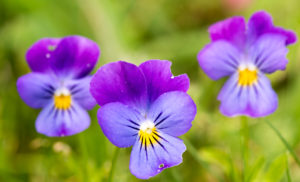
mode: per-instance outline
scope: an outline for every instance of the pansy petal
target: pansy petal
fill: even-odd
[[[250,89],[249,94],[249,115],[253,117],[259,117],[266,116],[272,113],[277,109],[278,105],[278,100],[276,92],[273,90],[270,82],[268,78],[262,74],[260,74],[259,77],[257,85],[255,85]]]
[[[41,112],[38,117],[36,121],[36,128],[38,132],[47,136],[52,137],[59,137],[73,135],[77,133],[81,132],[88,128],[90,124],[90,118],[87,112],[79,105],[74,101],[73,100],[71,108],[67,110],[63,110],[55,109],[53,101],[45,107]]]
[[[142,115],[138,111],[131,107],[118,102],[109,103],[101,107],[98,111],[98,120],[104,134],[112,143],[118,147],[128,147],[134,144],[139,131],[139,124],[142,119]]]
[[[284,70],[288,61],[286,57],[288,50],[285,45],[285,37],[281,35],[275,34],[265,34],[262,36],[250,47],[249,52],[250,60],[254,60],[254,64],[259,68],[259,70],[265,73],[271,73],[277,70]]]
[[[99,69],[92,79],[90,89],[91,93],[96,100],[99,105],[102,106],[107,103],[112,102],[120,102],[131,105],[136,106],[139,108],[145,108],[146,96],[146,85],[145,78],[143,74],[139,68],[136,65],[120,61],[118,62],[110,63],[103,66]]]
[[[200,66],[203,70],[211,79],[216,80],[222,78],[222,77],[230,75],[236,71],[239,64],[241,60],[241,56],[238,50],[231,44],[225,41],[220,40],[212,43],[208,45],[203,49],[200,51],[197,58]]]
[[[31,107],[36,108],[40,108],[45,106],[52,100],[53,94],[54,94],[56,85],[55,86],[56,81],[50,76],[44,74],[36,73],[29,73],[19,78],[17,82],[17,89],[21,98],[22,98],[25,103]]]
[[[227,81],[220,92],[218,96],[218,100],[221,101],[220,110],[224,115],[231,116],[240,115],[244,114],[247,109],[247,92],[243,92],[243,88],[239,86],[238,85],[238,74],[233,74]]]
[[[237,16],[235,17],[226,19],[226,20],[218,22],[213,25],[209,27],[209,30],[210,36],[213,42],[214,41],[223,40],[231,42],[234,45],[238,47],[243,47],[246,39],[246,33],[245,35],[246,30],[246,26],[245,19],[242,17]]]
[[[75,78],[81,78],[85,76],[90,73],[96,64],[99,56],[100,52],[99,48],[97,44],[91,40],[84,37],[78,36],[70,36],[62,39],[60,43],[58,44],[51,57],[51,65],[56,74],[59,76]]]
[[[162,95],[152,104],[147,117],[149,117],[154,123],[156,128],[161,131],[172,136],[179,136],[185,133],[189,130],[192,125],[191,121],[192,122],[196,114],[197,109],[195,104],[189,95],[184,92],[176,91],[168,92]]]
[[[52,55],[53,51],[61,39],[57,38],[46,38],[42,39],[33,44],[28,50],[26,54],[26,59],[31,70],[35,72],[47,72],[51,70],[50,65],[50,59]]]
[[[289,30],[285,30],[285,29],[279,27],[275,27],[273,24],[271,15],[270,15],[264,11],[259,11],[252,15],[248,23],[248,33],[249,37],[248,38],[250,42],[253,42],[262,35],[266,33],[271,33],[280,35],[284,37],[285,37],[285,45],[287,45],[295,43],[297,40],[296,34],[293,32]]]
[[[157,143],[153,143],[152,145],[144,146],[138,139],[135,143],[132,150],[130,160],[130,165],[129,167],[132,174],[141,179],[147,179],[156,175],[165,169],[174,166],[179,165],[182,161],[182,155],[186,149],[186,148],[182,140],[172,136],[159,132],[160,138]]]
[[[265,116],[272,113],[276,110],[278,104],[277,95],[273,90],[271,86],[270,82],[263,74],[259,73],[257,82],[250,86],[238,86],[238,74],[235,74],[226,82],[219,95],[217,99],[221,101],[220,110],[224,115],[228,116],[245,115],[253,117],[260,117]]]
[[[93,108],[96,104],[96,102],[94,98],[92,96],[90,92],[90,82],[92,78],[92,76],[88,76],[86,77],[81,79],[71,80],[67,82],[67,86],[70,90],[72,97],[72,99],[76,100],[76,102],[84,108],[84,109],[89,110]]]
[[[189,79],[187,75],[185,74],[177,76],[174,77],[171,72],[171,62],[163,60],[150,60],[141,64],[139,67],[143,72],[145,76],[147,85],[147,91],[148,95],[149,103],[151,103],[158,97],[162,94],[166,92],[173,91],[181,91],[185,92],[188,90],[189,86]]]

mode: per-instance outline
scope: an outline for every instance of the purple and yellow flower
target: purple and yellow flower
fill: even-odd
[[[223,114],[228,116],[243,115],[254,117],[258,117],[265,116],[272,113],[276,110],[278,103],[277,95],[273,90],[269,81],[265,74],[270,74],[278,70],[284,70],[288,61],[286,58],[287,50],[286,46],[296,42],[296,36],[293,32],[273,25],[271,16],[265,12],[261,11],[254,14],[250,19],[247,26],[243,17],[234,17],[217,23],[211,26],[209,30],[212,42],[199,52],[198,59],[200,66],[211,79],[216,80],[226,76],[231,76],[225,84],[218,96],[221,103],[220,110]]]
[[[180,164],[182,161],[182,155],[186,148],[183,141],[177,137],[182,135],[188,131],[192,125],[191,123],[195,116],[196,112],[196,107],[192,99],[186,92],[189,87],[189,79],[186,74],[174,77],[170,70],[171,63],[169,61],[151,60],[143,63],[139,66],[121,61],[112,63],[105,65],[98,70],[91,82],[91,92],[97,102],[101,107],[98,112],[98,121],[106,137],[115,145],[120,148],[133,146],[131,154],[130,164],[129,168],[135,176],[142,179],[146,179],[156,175],[166,168]]]
[[[26,55],[27,62],[33,73],[27,74],[19,78],[17,82],[17,88],[21,97],[26,104],[33,108],[43,108],[36,120],[36,128],[38,132],[50,136],[64,136],[76,134],[86,129],[90,123],[90,118],[86,110],[92,109],[95,106],[96,102],[89,92],[89,87],[91,78],[88,74],[90,73],[97,62],[100,52],[96,43],[86,38],[78,36],[71,36],[63,38],[45,38],[38,41],[29,49]]]

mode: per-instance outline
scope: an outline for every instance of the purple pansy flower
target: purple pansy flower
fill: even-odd
[[[261,11],[254,14],[250,19],[247,26],[243,17],[234,17],[217,23],[211,26],[209,30],[212,42],[199,52],[198,57],[199,64],[204,71],[211,79],[216,80],[226,76],[230,76],[229,80],[227,81],[219,94],[218,99],[221,103],[220,110],[223,114],[228,116],[243,115],[254,117],[259,117],[268,115],[276,110],[278,103],[277,95],[272,89],[269,79],[263,74],[269,74],[279,70],[284,70],[288,61],[286,58],[287,50],[286,46],[296,42],[296,35],[291,31],[280,28],[273,25],[271,16],[265,12]]]
[[[89,92],[89,88],[91,76],[88,76],[97,62],[100,52],[96,43],[86,38],[78,36],[71,36],[63,38],[45,38],[38,41],[29,49],[26,55],[27,63],[33,72],[19,78],[17,82],[17,88],[20,95],[26,104],[34,108],[43,108],[36,121],[36,128],[38,132],[50,136],[64,136],[76,134],[86,129],[90,123],[90,118],[86,110],[92,109],[95,106],[96,102]]]
[[[192,99],[186,92],[189,87],[189,80],[186,74],[174,77],[170,70],[171,63],[169,61],[151,60],[143,63],[139,66],[121,61],[108,64],[101,67],[92,79],[90,89],[93,96],[101,107],[98,112],[98,117],[99,123],[105,135],[112,143],[118,147],[128,147],[133,146],[131,154],[130,169],[135,176],[142,179],[146,179],[156,175],[166,168],[180,164],[182,161],[182,155],[186,148],[183,141],[177,137],[182,135],[188,131],[192,125],[191,123],[195,116],[196,112],[196,107]]]

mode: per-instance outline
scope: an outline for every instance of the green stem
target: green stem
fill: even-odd
[[[286,163],[287,167],[286,170],[287,180],[288,182],[292,182],[289,169],[288,158],[286,154]]]
[[[115,169],[117,159],[119,154],[120,148],[117,147],[115,150],[112,160],[111,168],[110,171],[108,179],[108,182],[112,182],[113,181],[113,177]]]
[[[84,136],[83,134],[79,134],[78,137],[80,149],[82,154],[81,153],[82,158],[81,162],[82,164],[80,168],[80,170],[83,174],[82,176],[83,180],[85,180],[90,181],[90,177],[88,171],[88,167],[85,166],[88,165],[88,152],[87,147]]]
[[[267,119],[266,122],[270,128],[274,131],[283,143],[284,144],[286,148],[294,159],[300,168],[300,161],[296,154],[293,150],[292,148],[287,141],[282,135],[278,129],[272,124]]]
[[[242,117],[241,118],[241,127],[240,131],[242,140],[241,148],[242,154],[243,167],[242,176],[243,182],[246,182],[247,180],[247,172],[248,160],[249,144],[249,132],[248,121],[248,117],[244,116]]]

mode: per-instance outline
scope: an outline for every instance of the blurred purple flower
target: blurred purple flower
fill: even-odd
[[[195,116],[196,112],[196,107],[193,101],[186,92],[189,87],[189,79],[186,74],[174,77],[170,70],[171,63],[169,61],[151,60],[144,63],[139,66],[121,61],[108,64],[101,67],[92,79],[90,89],[93,96],[101,107],[98,112],[98,121],[105,135],[112,143],[118,147],[129,147],[134,145],[131,153],[130,168],[131,172],[137,177],[142,179],[146,179],[156,175],[166,168],[180,164],[182,161],[182,154],[186,149],[183,141],[178,138],[189,130],[192,125],[191,123]]]
[[[88,76],[97,62],[100,52],[96,43],[86,38],[78,36],[71,36],[60,39],[56,38],[44,38],[35,43],[28,51],[26,55],[27,63],[33,72],[19,78],[17,82],[17,88],[21,97],[28,106],[35,108],[43,108],[36,121],[36,128],[38,132],[50,136],[64,136],[76,134],[86,129],[90,123],[90,118],[86,110],[92,109],[96,103],[89,91],[89,87],[91,76]]]
[[[281,28],[273,26],[272,19],[270,15],[263,11],[254,14],[250,19],[247,26],[243,17],[234,17],[217,23],[211,26],[209,30],[212,42],[199,52],[198,59],[200,66],[211,79],[216,80],[226,76],[230,76],[229,80],[227,81],[219,94],[218,98],[221,102],[220,110],[223,114],[228,116],[243,115],[247,115],[253,117],[258,117],[265,116],[272,113],[276,110],[278,103],[277,95],[272,89],[269,79],[263,74],[269,74],[279,70],[284,70],[288,61],[286,58],[287,50],[286,46],[296,42],[296,35],[291,31]]]

